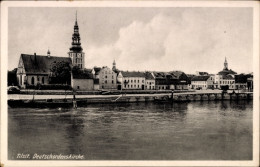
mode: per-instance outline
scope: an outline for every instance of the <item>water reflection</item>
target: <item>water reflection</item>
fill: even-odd
[[[16,159],[17,153],[60,154],[83,154],[86,159],[95,160],[162,160],[237,160],[243,159],[247,160],[252,158],[252,102],[244,101],[236,102],[224,101],[220,102],[212,101],[207,102],[177,103],[170,104],[164,103],[159,104],[147,103],[105,104],[95,104],[76,109],[37,109],[9,108],[8,115],[8,159]]]

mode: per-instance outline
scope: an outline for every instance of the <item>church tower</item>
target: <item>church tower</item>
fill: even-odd
[[[74,27],[74,32],[72,36],[72,46],[70,48],[70,52],[69,50],[68,54],[72,61],[72,65],[74,66],[78,66],[80,69],[84,68],[85,64],[85,53],[81,50],[83,50],[81,46],[80,38],[79,29],[77,21],[77,12],[76,15],[76,19]]]
[[[228,70],[228,64],[225,56],[224,69],[224,70]]]

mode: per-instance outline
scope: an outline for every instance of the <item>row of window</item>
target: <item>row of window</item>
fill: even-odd
[[[106,78],[107,80],[108,76],[107,75],[103,77],[102,78],[102,79]],[[112,79],[114,79],[114,76],[112,74]]]
[[[124,88],[142,88],[141,85],[124,85]]]
[[[219,81],[220,84],[234,84],[235,81],[221,81],[223,82]],[[216,81],[216,83],[217,83],[217,82]]]
[[[127,79],[129,80],[124,80],[129,83],[129,82],[134,83],[139,83],[139,80],[131,80]],[[142,80],[142,83],[144,83],[144,80]]]
[[[108,80],[104,80],[103,82],[102,80],[102,84],[108,84]],[[115,83],[113,79],[111,82],[113,85]]]
[[[147,85],[151,85],[155,83],[154,82],[146,82]]]

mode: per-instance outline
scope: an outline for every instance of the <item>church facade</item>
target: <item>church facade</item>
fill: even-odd
[[[77,21],[77,14],[74,27],[74,31],[72,35],[72,41],[71,45],[70,50],[67,57],[53,56],[51,56],[50,52],[48,49],[47,55],[37,55],[36,53],[32,54],[21,54],[20,57],[16,74],[18,83],[21,88],[25,88],[28,86],[40,84],[42,85],[46,85],[50,83],[51,73],[51,68],[54,63],[62,62],[69,63],[70,67],[77,66],[81,69],[83,69],[85,65],[85,54],[82,49],[80,40],[79,27]],[[71,85],[71,82],[67,84]]]
[[[51,70],[52,65],[58,62],[66,62],[70,64],[71,64],[71,59],[67,57],[63,57],[51,56],[49,50],[47,56],[41,55],[36,55],[36,53],[34,53],[34,55],[25,54],[21,54],[18,66],[17,73],[17,77],[18,83],[21,88],[26,88],[27,86],[40,84],[43,85],[49,84],[49,80],[51,72],[50,70]]]

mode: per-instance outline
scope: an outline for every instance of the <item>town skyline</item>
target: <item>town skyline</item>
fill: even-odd
[[[68,57],[68,54],[75,21],[75,13],[78,12],[78,22],[82,48],[85,53],[85,68],[101,67],[106,66],[112,68],[112,64],[115,59],[118,70],[133,71],[172,71],[179,70],[189,74],[193,74],[197,71],[205,71],[213,74],[218,72],[223,69],[223,64],[226,57],[229,64],[229,68],[239,73],[249,73],[253,71],[252,64],[253,55],[252,50],[253,43],[252,38],[252,10],[249,8],[242,9],[232,8],[232,10],[225,8],[218,9],[200,8],[193,9],[189,8],[165,8],[109,8],[105,9],[95,8],[56,8],[11,8],[9,12],[9,16],[8,71],[17,67],[20,55],[23,53],[28,54],[46,55],[49,48],[52,56]],[[39,37],[39,33],[44,34]]]

